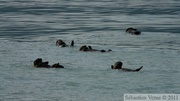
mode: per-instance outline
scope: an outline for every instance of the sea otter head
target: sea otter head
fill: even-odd
[[[34,66],[36,67],[40,67],[42,63],[42,58],[37,58],[34,62]]]
[[[129,28],[128,29],[127,27],[126,32],[131,33],[133,33],[137,31],[138,30],[131,27]]]
[[[113,69],[122,69],[122,67],[123,63],[120,61],[117,62],[113,65],[110,67]]]
[[[90,49],[85,45],[83,46],[81,46],[79,50],[80,51],[88,51]]]
[[[56,41],[56,46],[65,45],[66,45],[64,41],[60,39]]]

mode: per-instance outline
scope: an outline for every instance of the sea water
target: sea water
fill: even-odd
[[[170,93],[171,94],[180,94],[180,61],[179,63],[180,57],[180,1],[178,0],[0,0],[0,86],[0,100],[3,101],[123,101],[123,94],[145,94],[149,93],[158,94]],[[50,66],[51,65],[58,62],[66,68],[62,69],[34,68],[33,61],[37,58],[41,58],[45,61],[49,61]],[[118,70],[112,70],[111,67],[116,61],[122,61],[125,68],[135,69],[143,65],[143,69],[139,72],[125,72]],[[80,52],[79,49],[83,45],[90,45],[96,49],[112,50],[112,52],[103,53],[97,52]],[[55,42],[59,39],[63,39],[68,45],[73,39],[75,43],[75,47],[56,47]],[[128,27],[132,27],[136,28],[142,32],[139,36],[129,34],[124,32]]]

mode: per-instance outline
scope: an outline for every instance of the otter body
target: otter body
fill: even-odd
[[[59,64],[59,63],[54,64],[51,66],[50,66],[48,61],[44,62],[43,63],[42,58],[37,58],[34,62],[34,66],[38,68],[64,68],[64,66],[60,65]]]

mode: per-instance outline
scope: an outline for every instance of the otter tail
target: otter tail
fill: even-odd
[[[143,67],[142,65],[141,67],[135,70],[136,71],[140,71]]]
[[[74,40],[72,40],[71,43],[71,47],[75,46],[74,45]]]

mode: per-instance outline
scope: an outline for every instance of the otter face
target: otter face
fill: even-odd
[[[130,33],[134,35],[140,35],[142,33],[136,29],[135,29],[131,27],[129,28],[128,29],[127,27],[126,32]]]
[[[60,40],[57,40],[56,42],[56,46],[65,45],[66,45],[64,41]]]
[[[42,58],[37,58],[34,62],[34,66],[36,67],[40,67],[42,63]]]
[[[82,51],[88,51],[89,48],[85,45],[83,46],[81,46],[79,50]]]
[[[132,28],[128,28],[127,27],[126,32],[130,33],[134,33],[134,32],[138,30],[136,29],[135,29],[131,27]]]
[[[111,66],[113,70],[114,69],[122,69],[122,67],[123,63],[120,61],[117,62],[113,65],[115,66]]]

